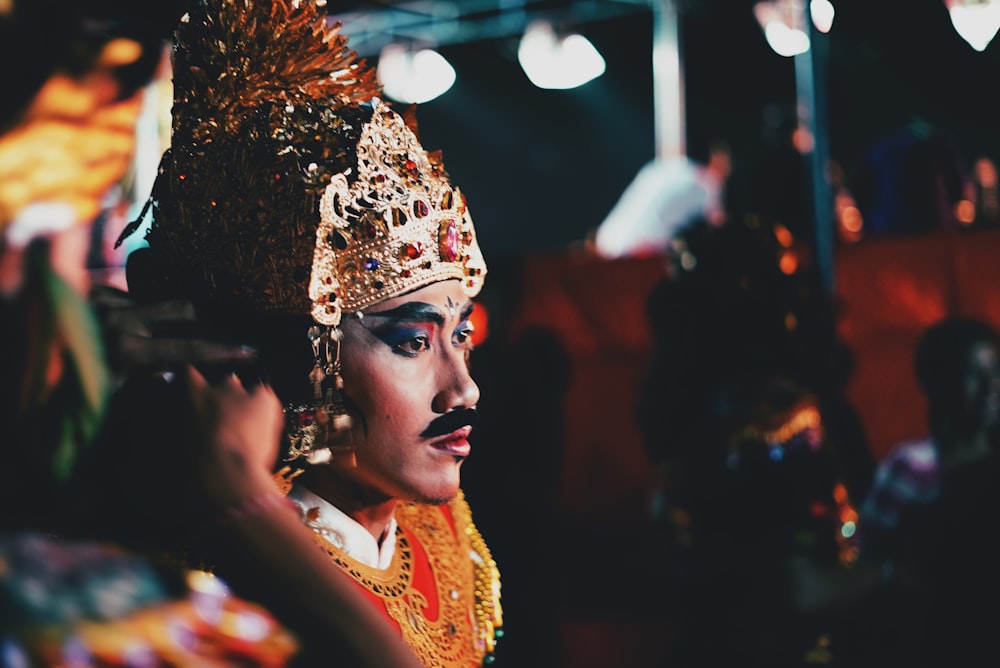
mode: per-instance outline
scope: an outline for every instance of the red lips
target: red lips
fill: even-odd
[[[472,430],[471,426],[464,426],[445,436],[435,439],[431,442],[431,446],[438,450],[442,451],[455,456],[467,456],[472,449],[467,439]]]

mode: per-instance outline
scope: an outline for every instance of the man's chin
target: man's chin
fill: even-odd
[[[458,491],[458,485],[451,488],[444,488],[435,490],[419,495],[416,501],[420,503],[431,505],[444,505],[451,501],[456,495]]]

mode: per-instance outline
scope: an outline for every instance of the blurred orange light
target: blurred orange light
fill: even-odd
[[[975,162],[974,171],[976,178],[983,188],[992,188],[997,186],[998,182],[996,165],[990,158],[980,158]]]
[[[794,242],[794,238],[791,232],[783,224],[776,224],[774,228],[774,233],[780,245],[785,248],[790,248]]]
[[[973,202],[963,199],[958,202],[955,207],[955,215],[958,221],[964,225],[969,225],[973,223],[975,219],[975,206]]]
[[[852,507],[848,505],[844,505],[841,509],[840,514],[840,519],[842,523],[853,522],[857,522],[859,518],[858,514]]]
[[[790,251],[785,251],[782,255],[779,263],[779,267],[782,272],[787,275],[791,275],[797,270],[798,264],[798,260],[794,252]]]
[[[809,154],[813,151],[815,143],[813,135],[809,129],[804,127],[799,127],[792,133],[792,140],[794,147],[802,154]]]
[[[844,208],[841,214],[841,225],[846,231],[854,233],[860,232],[863,227],[863,218],[858,208],[853,206],[849,206]]]
[[[473,327],[472,341],[473,347],[478,346],[484,342],[487,338],[489,330],[488,323],[488,313],[485,307],[480,303],[475,303],[474,307],[469,319]]]
[[[841,483],[835,484],[833,492],[836,502],[840,504],[846,503],[848,498],[847,490],[845,485]]]

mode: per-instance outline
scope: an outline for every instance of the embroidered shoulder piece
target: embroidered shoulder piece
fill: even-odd
[[[427,668],[471,668],[488,662],[502,633],[499,571],[484,541],[473,523],[467,502],[461,492],[446,507],[402,502],[397,505],[396,549],[391,564],[384,570],[371,567],[352,558],[328,540],[321,528],[312,526],[307,517],[303,520],[313,531],[317,542],[343,571],[383,604],[386,614],[398,625],[403,639]],[[432,575],[434,587],[421,589],[416,574],[422,558],[428,560],[424,565]]]
[[[469,539],[474,568],[476,605],[475,610],[477,640],[482,643],[488,656],[492,655],[496,648],[496,643],[503,634],[502,627],[502,609],[500,597],[500,575],[498,567],[477,527],[473,523],[469,506],[461,489],[449,505],[457,530],[465,532]]]

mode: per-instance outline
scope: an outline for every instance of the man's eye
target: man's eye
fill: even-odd
[[[471,324],[468,324],[459,328],[455,333],[456,342],[460,344],[466,344],[471,343],[471,339],[475,329]]]
[[[396,346],[402,352],[411,355],[421,352],[429,348],[429,338],[424,335],[420,335],[405,340]]]

